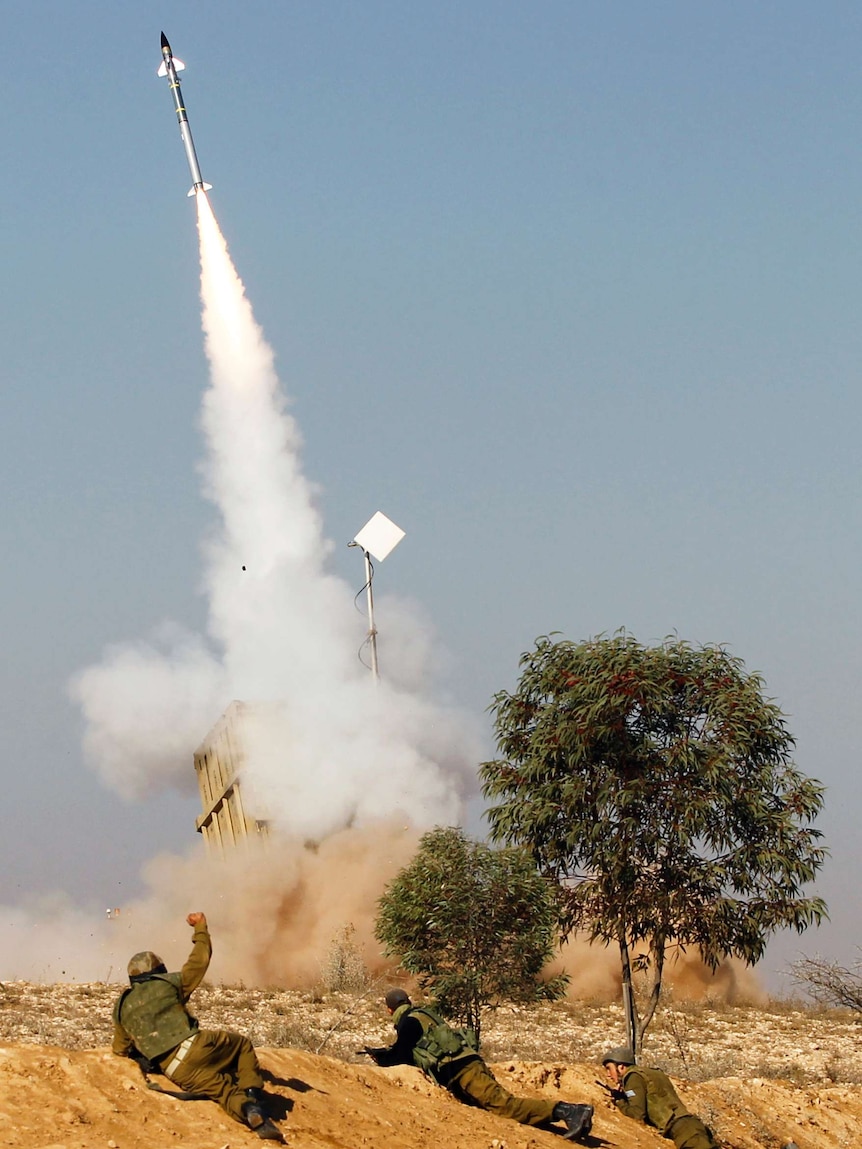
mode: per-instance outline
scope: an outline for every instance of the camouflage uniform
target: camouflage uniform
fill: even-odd
[[[469,1049],[464,1052],[444,1061],[435,1074],[436,1080],[460,1100],[524,1124],[537,1125],[552,1121],[556,1102],[548,1100],[520,1098],[513,1095],[500,1085],[478,1053]],[[428,1028],[436,1024],[432,1016],[421,1008],[405,1003],[396,1010],[393,1017],[397,1038],[393,1045],[385,1049],[370,1050],[378,1065],[414,1064],[412,1050]]]
[[[263,1084],[254,1048],[248,1038],[226,1031],[201,1029],[186,1008],[186,1002],[204,978],[213,951],[206,924],[195,926],[190,956],[179,973],[153,973],[137,979],[120,996],[114,1010],[113,1053],[122,1056],[133,1056],[135,1051],[158,1066],[159,1070],[183,1090],[214,1100],[236,1121],[247,1124],[243,1107],[249,1102],[248,1089],[261,1089]]]
[[[677,1149],[718,1149],[711,1133],[699,1118],[689,1112],[682,1102],[666,1074],[659,1070],[633,1066],[627,1070],[618,1087],[625,1097],[615,1098],[615,1105],[625,1115],[658,1129],[664,1137],[673,1140]]]

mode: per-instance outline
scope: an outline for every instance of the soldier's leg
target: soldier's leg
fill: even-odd
[[[253,1089],[261,1089],[263,1085],[260,1068],[254,1047],[248,1038],[238,1035],[231,1034],[230,1036],[239,1038],[240,1046],[236,1061],[236,1078],[237,1084],[242,1090]]]
[[[185,1059],[173,1074],[171,1079],[183,1090],[205,1096],[215,1101],[236,1121],[246,1124],[243,1106],[250,1100],[244,1090],[251,1088],[262,1088],[263,1083],[254,1049],[247,1038],[227,1031],[213,1030],[201,1030]]]
[[[669,1133],[677,1149],[717,1149],[717,1145],[710,1132],[701,1120],[692,1114],[678,1118],[673,1124]]]
[[[542,1099],[531,1099],[515,1097],[499,1084],[483,1061],[477,1059],[468,1063],[451,1084],[457,1087],[453,1092],[462,1092],[477,1105],[497,1115],[509,1118],[524,1124],[537,1125],[552,1120],[555,1102]]]

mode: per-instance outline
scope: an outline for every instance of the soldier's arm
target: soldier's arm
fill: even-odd
[[[611,1100],[615,1101],[625,1100],[626,1096],[625,1092],[618,1088],[613,1086],[610,1086],[596,1078],[595,1083],[597,1085],[608,1093]]]
[[[119,1056],[132,1056],[135,1049],[133,1042],[131,1038],[122,1026],[115,1022],[112,1043],[112,1052]]]
[[[396,1031],[397,1035],[396,1040],[391,1046],[369,1052],[378,1065],[386,1067],[405,1064],[413,1065],[413,1050],[422,1036],[422,1025],[415,1017],[408,1015],[400,1021]]]
[[[186,1001],[203,980],[210,962],[212,953],[212,946],[205,916],[202,912],[196,912],[188,915],[187,921],[193,928],[193,943],[191,952],[181,971],[181,989],[183,1001]]]
[[[614,1105],[626,1116],[646,1124],[647,1118],[647,1101],[646,1084],[643,1078],[633,1070],[626,1075],[620,1087],[623,1097],[614,1099]]]

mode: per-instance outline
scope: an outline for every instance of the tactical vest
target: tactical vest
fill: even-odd
[[[418,1021],[422,1029],[422,1036],[416,1044],[412,1054],[414,1064],[436,1080],[442,1067],[465,1057],[474,1057],[478,1051],[478,1043],[474,1029],[459,1029],[452,1027],[433,1011],[424,1007],[415,1007],[405,1002],[392,1016],[397,1030],[398,1022],[408,1013]]]
[[[120,996],[114,1011],[114,1019],[130,1036],[139,1052],[152,1061],[174,1048],[198,1029],[198,1021],[187,1012],[182,1002],[181,975],[177,973],[154,975],[135,983]]]
[[[667,1076],[661,1071],[638,1066],[629,1070],[624,1077],[620,1087],[624,1090],[630,1086],[630,1078],[635,1075],[640,1076],[644,1083],[646,1095],[646,1109],[648,1122],[655,1127],[664,1135],[668,1135],[667,1130],[677,1118],[690,1115]]]

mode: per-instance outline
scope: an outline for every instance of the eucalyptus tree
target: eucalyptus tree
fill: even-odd
[[[545,636],[521,657],[521,675],[515,691],[497,693],[492,705],[500,757],[480,767],[493,841],[529,847],[541,872],[561,885],[563,934],[583,930],[593,941],[619,945],[630,1038],[637,1051],[660,999],[666,956],[672,947],[694,947],[713,969],[728,955],[756,963],[771,932],[788,926],[800,932],[826,916],[825,902],[802,891],[815,878],[826,852],[812,823],[822,806],[823,787],[801,774],[792,761],[794,741],[776,704],[765,696],[763,680],[720,646],[697,647],[674,639],[649,648],[622,632],[577,643]],[[641,1017],[632,999],[630,947],[644,946],[634,961],[649,971],[649,991]]]

